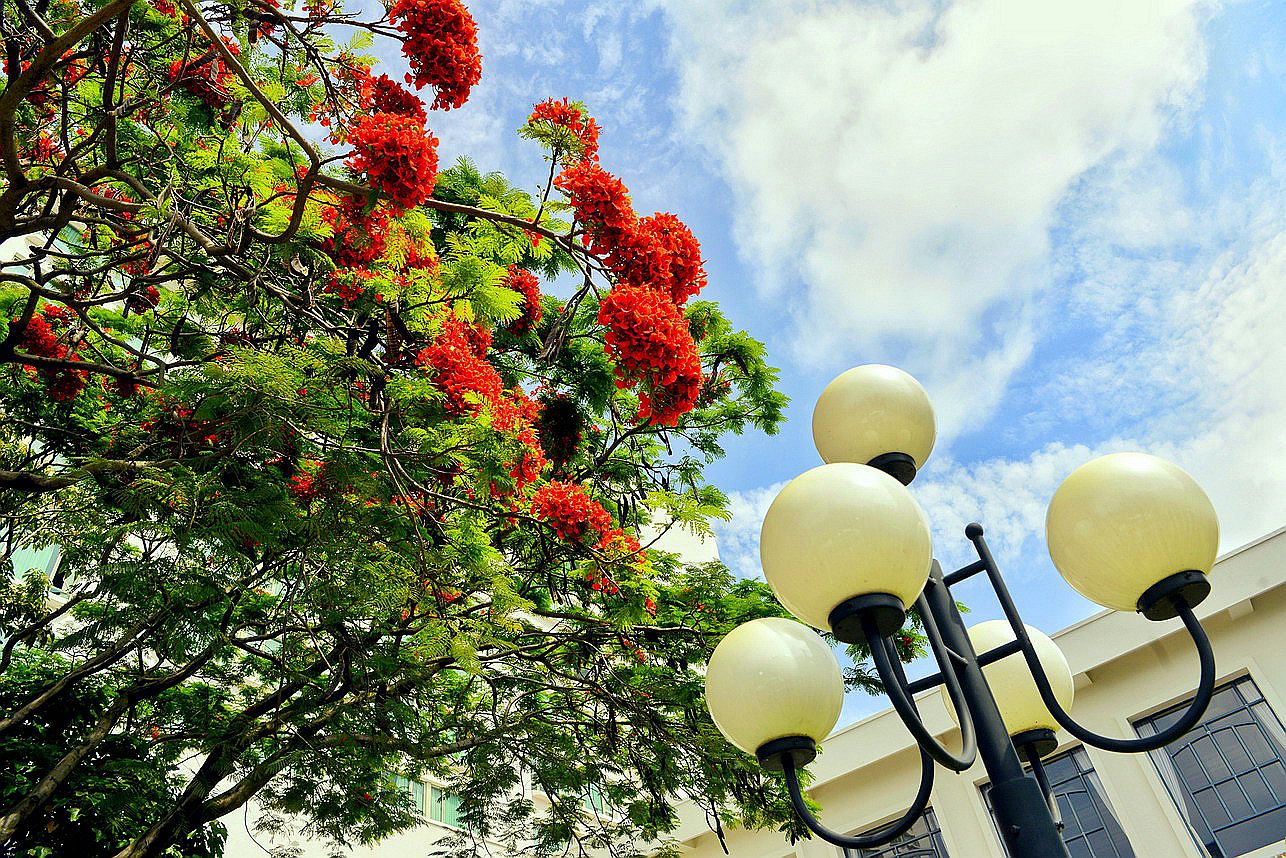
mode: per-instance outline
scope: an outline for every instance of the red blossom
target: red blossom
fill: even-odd
[[[234,75],[232,71],[225,63],[221,55],[210,48],[203,54],[187,63],[177,60],[171,63],[168,70],[169,78],[203,101],[213,110],[220,110],[230,102],[231,94],[228,85]],[[223,42],[233,56],[239,55],[240,49],[237,43],[223,36]]]
[[[370,106],[373,111],[412,117],[418,120],[422,126],[427,120],[425,107],[422,100],[387,75],[371,79],[371,97]]]
[[[153,285],[149,285],[142,289],[133,291],[125,300],[125,308],[127,312],[141,313],[153,309],[159,305],[160,295],[158,288]]]
[[[434,373],[434,382],[446,397],[445,409],[453,415],[478,414],[482,402],[494,404],[499,402],[503,388],[502,380],[492,365],[485,360],[484,356],[490,344],[490,333],[480,326],[468,324],[452,315],[445,319],[442,329],[430,344],[417,355],[416,364]]]
[[[337,265],[345,268],[362,266],[380,258],[384,252],[389,224],[387,208],[379,205],[367,212],[367,201],[361,197],[343,197],[336,205],[323,208],[322,219],[333,228],[334,235],[322,242],[322,249],[331,254]]]
[[[477,45],[477,28],[474,20],[460,0],[397,0],[390,12],[390,20],[404,35],[403,53],[409,60],[411,72],[407,77],[408,83],[414,82],[417,90],[429,85],[435,89],[435,97],[431,109],[448,109],[460,107],[467,99],[471,89],[481,78],[481,60]]]
[[[660,278],[653,278],[652,285],[666,290],[675,304],[680,306],[703,289],[707,281],[699,243],[689,228],[673,214],[659,212],[639,220],[639,228],[651,236],[663,252],[664,268]]]
[[[581,108],[570,103],[566,97],[558,101],[551,98],[535,105],[533,111],[528,119],[528,123],[545,122],[567,129],[575,138],[581,148],[580,157],[589,160],[598,160],[598,141],[600,129],[596,121]]]
[[[59,341],[45,313],[35,313],[28,321],[17,343],[18,347],[33,356],[59,360],[80,361],[80,356]],[[44,380],[48,396],[55,401],[68,401],[75,398],[87,385],[88,371],[65,367],[51,368],[43,367],[38,370],[29,369],[33,374],[37,374]],[[56,311],[53,317],[58,325],[64,321],[66,311]],[[18,325],[21,320],[13,318],[11,325]]]
[[[514,490],[521,493],[528,486],[538,480],[548,463],[535,426],[541,412],[541,404],[530,399],[520,388],[516,387],[503,393],[500,399],[493,407],[492,426],[495,430],[512,435],[519,445],[519,453],[514,459],[504,463],[509,476],[514,482]]]
[[[435,186],[438,166],[437,138],[424,130],[420,123],[411,117],[388,113],[378,113],[361,118],[353,127],[348,139],[356,151],[345,163],[356,172],[364,174],[371,185],[387,194],[398,205],[404,209],[412,208],[429,199]]]
[[[700,392],[702,373],[700,357],[681,311],[663,294],[653,289],[624,285],[615,288],[603,299],[597,320],[608,329],[605,335],[607,352],[616,360],[617,386],[641,385],[639,419],[659,425],[675,425],[679,417],[693,409]]]
[[[327,282],[322,288],[324,293],[337,295],[343,302],[345,306],[350,306],[360,298],[366,291],[362,284],[368,281],[371,275],[369,270],[362,268],[338,269],[331,273]]]
[[[302,501],[308,502],[320,496],[320,491],[316,483],[316,479],[310,474],[301,473],[293,476],[289,482],[289,491],[293,496]]]
[[[524,335],[538,325],[542,317],[541,294],[538,280],[531,272],[511,264],[505,285],[521,294],[524,299],[521,316],[507,325],[507,330],[517,335]]]
[[[532,514],[552,526],[559,537],[567,542],[584,542],[590,536],[598,543],[612,528],[612,517],[600,504],[590,498],[582,485],[562,482],[551,482],[536,491],[531,504]]]
[[[609,236],[615,232],[632,226],[636,220],[626,187],[621,180],[604,170],[596,162],[582,161],[567,167],[554,180],[554,186],[566,192],[578,219],[588,227],[591,239]]]

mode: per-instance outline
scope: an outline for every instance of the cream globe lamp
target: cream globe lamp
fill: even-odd
[[[1102,606],[1121,611],[1139,611],[1152,620],[1170,619],[1179,613],[1173,601],[1178,598],[1191,607],[1201,602],[1211,589],[1207,577],[1217,556],[1219,533],[1217,517],[1209,498],[1192,477],[1172,462],[1147,454],[1131,452],[1101,456],[1079,467],[1059,486],[1049,505],[1046,523],[1047,544],[1054,565],[1076,591]]]
[[[815,407],[812,426],[815,444],[824,463],[847,462],[870,465],[889,473],[904,484],[909,484],[928,458],[937,436],[934,413],[926,392],[912,376],[892,366],[870,364],[849,369],[831,381],[823,391]]]
[[[816,757],[816,746],[835,727],[843,702],[843,682],[834,655],[821,637],[813,629],[790,619],[772,617],[753,620],[736,627],[717,645],[708,663],[705,680],[706,700],[713,722],[733,746],[758,757],[764,768],[782,769],[782,753],[791,752],[793,765],[803,766]]]
[[[1044,703],[1030,670],[1021,652],[1015,652],[983,667],[982,671],[995,699],[1007,732],[1019,750],[1030,746],[1038,757],[1046,755],[1057,748],[1055,734],[1059,725]],[[1064,654],[1054,641],[1033,626],[1023,624],[1059,706],[1065,711],[1070,711],[1074,697],[1074,683],[1072,673]],[[1001,619],[977,623],[966,631],[975,652],[982,654],[1014,641],[1016,637],[1009,623]],[[950,717],[958,724],[958,716],[945,692],[942,697]]]
[[[862,642],[861,613],[870,612],[883,635],[892,633],[902,626],[906,610],[924,588],[932,559],[932,546],[927,519],[904,485],[886,473],[863,464],[839,462],[813,468],[788,483],[772,502],[762,525],[760,543],[761,563],[767,580],[778,600],[796,617],[817,628],[830,631],[843,642]]]

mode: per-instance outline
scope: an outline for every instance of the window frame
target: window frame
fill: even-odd
[[[1277,766],[1278,780],[1286,780],[1286,725],[1251,674],[1245,673],[1221,684],[1215,690],[1210,709],[1189,733],[1172,743],[1149,754],[1166,791],[1193,838],[1203,851],[1216,858],[1233,858],[1280,842],[1280,837],[1246,849],[1228,842],[1230,832],[1274,814],[1286,818],[1286,782],[1275,788],[1266,772]],[[1140,736],[1156,735],[1158,723],[1184,709],[1192,701],[1190,696],[1186,700],[1134,720],[1132,726]],[[1276,756],[1258,763],[1240,730],[1252,727],[1258,731],[1260,741]],[[1212,825],[1197,797],[1211,792],[1228,821]],[[1255,777],[1276,805],[1258,810],[1242,779],[1252,782]],[[1221,790],[1232,784],[1250,812],[1236,819]],[[1230,731],[1250,767],[1231,760],[1218,739]],[[1227,771],[1227,777],[1220,772],[1211,773],[1196,746],[1204,740]],[[1179,765],[1177,756],[1188,751],[1205,781],[1194,789],[1187,779],[1194,769]],[[1215,708],[1220,694],[1232,693],[1236,705],[1223,711]]]
[[[871,849],[858,850],[840,847],[839,853],[842,858],[927,858],[950,858],[940,823],[933,807],[929,805],[916,820],[911,829],[890,843]],[[876,830],[882,825],[877,825],[866,828],[863,833]],[[913,833],[921,823],[924,827],[923,833]],[[921,841],[927,841],[927,845],[916,845]]]

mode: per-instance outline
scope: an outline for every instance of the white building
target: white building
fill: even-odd
[[[1286,527],[1220,558],[1211,575],[1212,595],[1196,610],[1214,645],[1219,689],[1200,725],[1172,746],[1150,754],[1112,754],[1088,747],[1061,732],[1059,749],[1045,762],[1065,821],[1063,836],[1072,858],[1282,858],[1286,853],[1286,570]],[[1097,733],[1124,737],[1145,734],[1192,698],[1199,675],[1195,651],[1179,620],[1153,623],[1138,615],[1107,611],[1052,635],[1069,660],[1077,688],[1072,716]],[[823,743],[821,756],[809,768],[815,777],[809,793],[823,807],[822,820],[831,830],[859,834],[898,817],[916,792],[920,767],[916,746],[891,708],[839,730]],[[902,840],[881,849],[849,854],[863,858],[1006,858],[986,804],[986,772],[977,764],[959,776],[939,768],[929,810]],[[843,851],[818,839],[789,844],[778,831],[725,830],[728,853],[735,858],[837,858]],[[676,835],[692,858],[725,855],[700,808],[687,803]],[[959,735],[936,690],[916,698],[927,725],[950,747],[959,748]]]

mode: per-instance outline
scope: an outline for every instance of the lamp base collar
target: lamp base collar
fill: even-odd
[[[1159,621],[1173,618],[1179,615],[1172,599],[1178,598],[1190,607],[1195,607],[1207,597],[1210,591],[1210,584],[1206,575],[1198,570],[1186,570],[1165,578],[1148,588],[1137,601],[1137,610],[1150,620]]]
[[[898,452],[891,452],[879,455],[868,461],[867,465],[890,475],[904,485],[909,485],[915,477],[917,472],[915,461],[909,454]]]
[[[784,737],[769,741],[757,749],[756,756],[762,767],[769,771],[784,771],[783,754],[790,753],[794,768],[800,768],[812,762],[817,756],[816,741],[806,736],[799,735]]]
[[[906,613],[904,605],[898,597],[884,593],[872,593],[856,596],[845,601],[833,608],[828,617],[832,633],[841,642],[852,644],[867,642],[862,627],[862,614],[871,614],[881,635],[886,637],[895,633],[904,625]]]
[[[1058,744],[1055,732],[1049,729],[1039,728],[1021,732],[1013,735],[1011,740],[1023,760],[1030,763],[1034,754],[1036,758],[1043,758],[1057,749]]]

